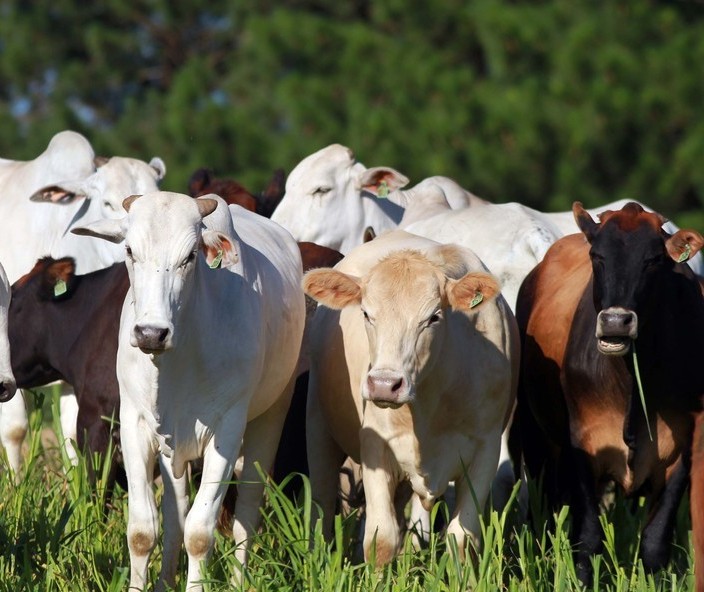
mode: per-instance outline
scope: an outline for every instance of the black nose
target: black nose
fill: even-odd
[[[166,340],[169,334],[169,329],[165,327],[160,327],[148,325],[136,325],[134,328],[134,336],[139,347],[143,349],[154,350],[161,350],[165,349]]]
[[[10,400],[15,395],[16,391],[16,385],[14,381],[7,380],[0,383],[0,402],[6,402]]]

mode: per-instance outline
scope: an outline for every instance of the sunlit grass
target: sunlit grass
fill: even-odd
[[[254,539],[243,590],[340,592],[363,591],[510,591],[579,590],[568,537],[570,518],[568,507],[553,516],[544,515],[534,493],[532,502],[538,526],[533,530],[519,520],[514,504],[504,513],[487,512],[483,524],[483,546],[474,552],[475,561],[460,561],[442,535],[433,535],[425,549],[414,550],[409,536],[402,555],[381,570],[370,564],[352,561],[356,540],[357,516],[336,517],[334,540],[327,544],[316,521],[309,483],[305,481],[300,501],[292,503],[275,484],[267,484],[267,500],[262,512],[262,529]],[[129,561],[125,537],[126,493],[118,488],[106,508],[105,469],[94,488],[89,483],[85,461],[73,468],[58,448],[43,448],[40,438],[43,422],[41,400],[31,413],[26,470],[17,486],[5,468],[0,475],[0,590],[107,591],[126,590]],[[595,581],[590,591],[693,591],[687,503],[680,508],[676,543],[670,567],[656,574],[646,574],[638,556],[639,530],[646,513],[642,503],[617,499],[601,518],[605,534],[604,553],[594,558]],[[217,534],[214,555],[206,567],[204,585],[208,591],[233,590],[229,580],[237,567],[232,541]],[[156,583],[161,555],[157,546],[150,567],[150,580]],[[182,558],[178,590],[183,590],[186,558]],[[436,505],[434,515],[448,512],[443,503]],[[58,432],[58,422],[53,418],[50,425]]]

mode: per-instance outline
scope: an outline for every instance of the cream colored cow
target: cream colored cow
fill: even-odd
[[[331,533],[339,467],[346,455],[361,463],[367,507],[364,541],[365,557],[383,564],[392,559],[403,543],[394,503],[406,481],[428,510],[453,479],[456,485],[456,508],[447,530],[463,549],[467,534],[479,535],[477,502],[484,507],[498,462],[502,430],[514,403],[518,361],[518,336],[514,317],[500,293],[497,281],[470,250],[454,245],[445,245],[401,231],[391,231],[355,249],[333,269],[310,270],[304,277],[304,291],[326,307],[318,307],[311,337],[312,363],[308,407],[308,451],[313,494],[323,510],[325,532]]]

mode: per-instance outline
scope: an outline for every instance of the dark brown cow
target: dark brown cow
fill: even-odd
[[[693,272],[684,262],[704,245],[701,234],[683,229],[670,237],[661,228],[665,219],[630,202],[621,210],[602,213],[597,224],[579,203],[574,203],[574,216],[583,234],[567,236],[557,241],[521,286],[516,314],[524,341],[517,413],[522,449],[528,472],[535,477],[543,473],[545,488],[553,506],[568,501],[572,508],[577,573],[584,583],[591,579],[590,556],[601,549],[602,530],[598,519],[600,488],[611,479],[628,494],[648,495],[651,513],[640,542],[643,562],[648,569],[658,569],[667,563],[677,507],[688,482],[693,423],[691,414],[699,408],[704,387],[704,301]],[[639,367],[648,419],[641,404],[634,363]]]
[[[125,266],[122,262],[89,274],[76,276],[74,259],[70,258],[53,259],[46,257],[37,262],[32,271],[18,280],[12,287],[12,297],[8,321],[12,364],[18,385],[23,388],[35,388],[60,379],[73,385],[78,402],[77,436],[80,449],[106,454],[112,436],[113,444],[113,461],[119,449],[119,431],[116,424],[111,435],[109,421],[103,418],[119,418],[119,395],[115,368],[120,312],[129,283]],[[116,476],[122,476],[117,463],[111,462],[110,486]]]
[[[285,193],[285,174],[283,169],[277,169],[273,174],[266,188],[258,195],[253,194],[238,182],[230,179],[216,178],[211,170],[206,168],[200,168],[193,173],[189,181],[188,187],[191,197],[198,197],[210,193],[214,193],[220,196],[229,204],[236,204],[269,218]]]

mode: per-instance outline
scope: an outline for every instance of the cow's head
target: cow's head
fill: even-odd
[[[646,323],[659,291],[666,283],[666,277],[677,263],[683,263],[696,254],[704,244],[704,238],[697,232],[690,230],[680,230],[671,236],[660,228],[666,221],[660,214],[645,211],[640,205],[632,202],[625,205],[621,210],[604,212],[599,215],[600,223],[596,222],[578,201],[574,203],[573,210],[577,224],[591,245],[590,252],[593,276],[593,298],[595,307],[598,312],[596,330],[597,345],[600,352],[607,355],[623,355],[629,351],[631,342],[637,338],[640,324]]]
[[[414,251],[398,251],[381,260],[361,279],[333,269],[319,269],[310,271],[303,277],[304,292],[324,305],[336,309],[352,306],[359,307],[367,333],[371,368],[361,384],[362,397],[381,407],[397,407],[405,403],[412,403],[416,396],[417,388],[435,365],[449,330],[448,324],[463,321],[459,316],[475,313],[496,297],[500,289],[497,280],[486,272],[467,272],[466,266],[451,253],[453,247],[447,246],[427,255]]]
[[[143,196],[135,195],[124,200],[124,208],[129,214],[121,220],[105,220],[86,227],[72,229],[74,233],[93,236],[113,242],[125,241],[126,260],[134,301],[135,323],[131,330],[130,344],[148,353],[159,353],[174,347],[177,337],[178,316],[188,298],[194,282],[193,277],[199,267],[221,268],[231,265],[238,260],[234,240],[227,232],[206,229],[202,220],[214,212],[220,203],[226,213],[228,206],[217,196],[211,195],[193,199],[185,195],[167,192],[154,192]],[[227,218],[231,229],[231,220],[228,211]]]
[[[148,164],[138,159],[121,157],[103,158],[95,158],[96,169],[94,173],[86,178],[63,182],[40,189],[30,197],[30,201],[67,205],[83,199],[89,202],[86,212],[78,219],[83,223],[105,218],[120,218],[124,216],[122,202],[127,196],[155,191],[166,173],[166,166],[160,157],[154,157]]]
[[[270,217],[289,231],[297,241],[313,242],[345,253],[362,242],[364,230],[370,222],[366,219],[362,194],[369,193],[385,198],[392,192],[408,183],[408,178],[389,167],[366,168],[356,160],[351,150],[335,143],[303,159],[293,170],[287,179],[285,195]],[[391,203],[388,207],[397,208],[400,220],[402,209]]]

